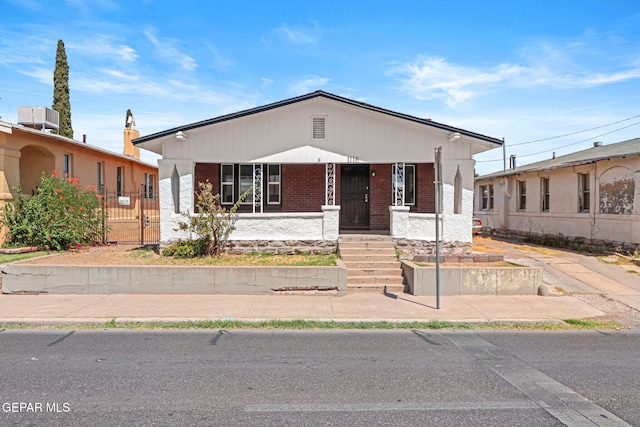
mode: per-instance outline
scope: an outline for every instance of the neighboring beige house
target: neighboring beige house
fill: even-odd
[[[475,181],[475,193],[474,214],[481,219],[485,230],[507,235],[524,236],[563,235],[569,240],[611,248],[619,246],[632,251],[640,245],[640,138],[608,145],[595,143],[593,148],[504,171],[477,177]]]
[[[41,107],[21,107],[19,114],[19,121],[24,109],[32,109],[36,118],[32,123],[22,124],[14,124],[0,121],[0,210],[9,201],[13,200],[12,187],[20,187],[24,194],[32,194],[36,191],[42,173],[49,175],[56,170],[69,177],[79,178],[81,186],[95,186],[98,190],[104,186],[109,192],[126,193],[139,189],[150,195],[157,191],[157,167],[140,161],[138,148],[132,145],[131,140],[139,136],[139,132],[128,125],[124,130],[124,154],[122,155],[82,142],[51,133],[46,130],[55,127],[57,120],[50,120],[50,116],[57,117],[55,111]],[[37,120],[39,116],[45,117],[44,110],[48,120]],[[4,239],[0,233],[0,243]]]

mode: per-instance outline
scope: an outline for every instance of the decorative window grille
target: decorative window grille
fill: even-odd
[[[262,212],[263,205],[262,200],[262,185],[263,180],[262,165],[260,164],[254,164],[253,167],[253,212],[259,211]]]
[[[405,163],[397,163],[394,165],[394,169],[392,177],[393,181],[394,201],[394,206],[405,206]]]
[[[326,195],[325,204],[331,206],[335,205],[335,163],[326,163]]]

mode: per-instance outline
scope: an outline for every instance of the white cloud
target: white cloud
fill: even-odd
[[[535,57],[528,55],[529,65],[506,63],[486,68],[452,64],[439,57],[419,57],[414,61],[396,65],[389,69],[387,75],[400,75],[403,89],[419,100],[436,99],[443,99],[449,107],[454,107],[496,87],[524,88],[535,86],[547,86],[556,89],[587,88],[640,79],[640,67],[621,65],[622,70],[611,72],[599,72],[590,70],[567,57],[563,52],[547,47],[542,47],[543,55]]]
[[[415,62],[403,64],[390,70],[389,74],[401,74],[407,77],[403,78],[404,88],[418,99],[444,98],[447,104],[452,107],[471,98],[487,88],[513,78],[523,72],[525,68],[511,64],[502,64],[489,69],[483,69],[451,64],[442,58],[436,57],[425,58],[419,57]]]
[[[289,42],[296,44],[316,44],[319,38],[319,30],[316,24],[311,28],[292,28],[286,24],[283,24],[276,30],[280,33],[284,35]]]
[[[316,90],[321,86],[323,86],[328,83],[331,79],[315,76],[310,76],[302,80],[295,83],[290,87],[289,91],[297,95],[300,95],[312,92]]]
[[[112,44],[109,36],[96,36],[98,37],[86,38],[80,43],[71,42],[66,44],[66,49],[73,49],[86,56],[97,57],[115,58],[122,61],[131,62],[135,61],[138,57],[138,55],[132,47],[122,44]]]
[[[153,34],[151,30],[146,30],[144,33],[151,43],[156,47],[155,52],[157,56],[175,64],[176,64],[181,68],[188,71],[192,71],[196,69],[198,65],[195,59],[179,50],[175,45],[178,41],[171,39],[159,39]]]

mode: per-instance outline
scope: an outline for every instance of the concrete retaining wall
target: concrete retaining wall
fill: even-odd
[[[259,295],[279,293],[285,291],[322,290],[335,289],[339,295],[346,294],[346,266],[338,259],[336,267],[317,267],[313,266],[291,267],[286,266],[266,267],[229,267],[139,266],[67,266],[10,264],[2,267],[2,293],[31,292],[42,292],[54,294],[221,294],[232,295],[236,294]]]
[[[440,266],[440,295],[538,295],[538,289],[542,284],[542,269],[535,267],[466,267]],[[436,295],[436,274],[435,267],[421,267],[409,261],[402,261],[403,274],[408,284],[410,293],[414,295],[428,296]]]

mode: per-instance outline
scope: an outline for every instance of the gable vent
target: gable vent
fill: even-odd
[[[312,118],[312,139],[316,140],[319,139],[326,139],[326,117],[320,117],[316,116]]]

